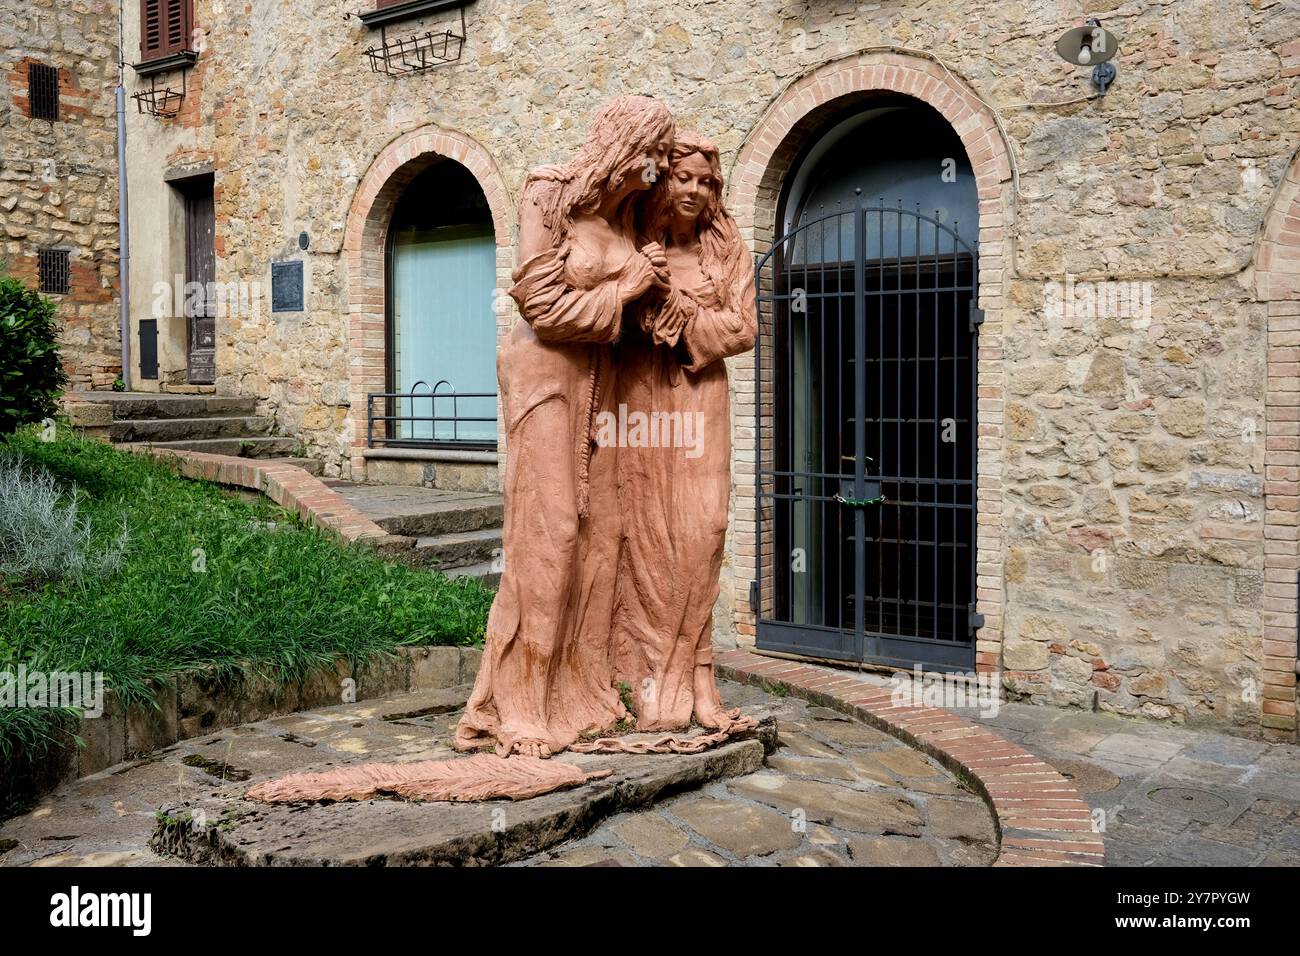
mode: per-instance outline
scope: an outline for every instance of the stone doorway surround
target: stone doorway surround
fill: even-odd
[[[1300,562],[1297,534],[1300,523],[1300,150],[1292,158],[1262,226],[1253,265],[1254,290],[1258,300],[1267,304],[1268,323],[1265,452],[1265,563],[1261,721],[1266,736],[1275,739],[1294,739],[1297,727],[1297,572]]]
[[[766,250],[775,237],[781,187],[802,149],[822,133],[832,117],[857,103],[867,104],[880,93],[902,93],[936,109],[960,136],[975,175],[979,202],[978,305],[986,311],[978,351],[976,600],[986,624],[976,634],[976,669],[982,673],[1000,670],[1004,594],[1003,561],[1004,370],[1002,345],[1005,279],[1011,256],[1011,229],[1015,191],[1014,155],[994,115],[969,86],[935,58],[896,51],[866,51],[828,62],[790,84],[769,106],[744,143],[728,175],[728,203],[745,239],[756,253]],[[755,488],[755,360],[752,353],[730,361],[735,391],[733,431],[735,499],[733,563],[737,635],[742,643],[753,646],[757,618],[749,606],[749,582],[756,579]],[[770,377],[764,377],[762,403],[769,410],[773,404]]]
[[[452,159],[468,169],[480,185],[491,211],[496,243],[496,293],[493,303],[497,321],[497,347],[508,332],[515,312],[505,293],[511,283],[516,213],[504,180],[489,151],[465,134],[434,125],[426,125],[399,135],[379,152],[360,181],[348,214],[344,242],[347,276],[350,408],[350,476],[354,481],[364,478],[367,425],[367,393],[386,390],[386,288],[385,253],[387,233],[396,204],[407,185],[438,158]],[[504,436],[498,431],[498,449],[504,449]]]

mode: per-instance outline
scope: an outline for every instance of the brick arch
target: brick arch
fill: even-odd
[[[960,136],[975,174],[981,206],[981,245],[1002,237],[993,233],[1002,227],[995,219],[1012,200],[1013,154],[992,113],[971,89],[935,60],[901,53],[865,53],[825,64],[797,80],[772,102],[737,155],[729,179],[729,205],[745,238],[756,243],[771,242],[780,187],[802,147],[824,131],[827,118],[855,102],[870,104],[872,95],[887,92],[906,94],[935,108]]]
[[[367,425],[366,393],[384,391],[386,374],[385,253],[388,226],[399,198],[412,179],[438,159],[448,158],[464,166],[478,181],[490,209],[495,234],[497,289],[509,288],[516,214],[503,178],[488,150],[464,133],[430,125],[404,133],[386,145],[374,159],[359,184],[348,213],[343,248],[347,263],[349,344],[349,379],[351,403],[349,441],[351,474],[355,479],[362,474]],[[498,309],[498,341],[508,330],[511,312]]]
[[[984,104],[971,88],[935,59],[893,51],[868,51],[829,62],[791,83],[769,106],[740,149],[728,178],[728,206],[754,252],[765,251],[775,237],[777,208],[783,182],[803,148],[827,129],[829,122],[857,103],[868,106],[883,93],[903,94],[933,107],[947,120],[962,141],[977,182],[979,205],[979,305],[986,311],[978,349],[978,406],[976,592],[978,609],[986,619],[976,638],[976,668],[982,672],[1000,669],[1004,599],[1002,476],[1005,462],[1003,345],[1005,281],[1013,251],[1010,239],[1015,197],[1015,157],[990,107]],[[753,422],[757,410],[753,353],[735,362],[735,551],[734,564],[736,627],[742,641],[755,639],[755,616],[749,605],[749,582],[756,578],[756,555],[754,478],[755,444]],[[763,402],[770,406],[770,376],[765,376]]]
[[[1292,740],[1297,729],[1296,663],[1297,655],[1297,568],[1300,564],[1297,530],[1300,513],[1300,391],[1296,391],[1300,375],[1300,151],[1293,158],[1264,221],[1253,264],[1255,296],[1268,307],[1265,450],[1265,565],[1261,721],[1266,735]]]

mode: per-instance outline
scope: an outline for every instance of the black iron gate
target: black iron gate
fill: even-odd
[[[855,208],[815,217],[776,241],[756,265],[760,333],[756,356],[757,579],[751,589],[759,648],[823,658],[950,670],[974,670],[975,609],[976,343],[981,313],[976,309],[977,251],[956,228],[917,211],[859,203]]]

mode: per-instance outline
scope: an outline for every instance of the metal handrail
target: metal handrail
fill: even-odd
[[[460,399],[497,399],[497,392],[458,392],[449,380],[441,380],[431,388],[425,380],[419,380],[406,392],[387,391],[367,393],[367,446],[372,448],[379,444],[441,445],[450,444],[492,446],[496,444],[495,438],[462,438],[459,433],[461,423],[494,423],[498,421],[497,415],[462,415],[459,410]],[[439,438],[436,433],[427,438],[406,437],[389,438],[389,422],[427,422],[434,426],[440,422],[451,422],[453,435],[449,438]],[[416,415],[415,400],[426,398],[430,401],[429,415]],[[452,403],[451,415],[439,415],[438,399],[450,398]],[[409,415],[400,414],[403,399],[409,403]],[[376,414],[375,405],[377,401],[384,402],[383,414]],[[375,423],[382,423],[382,434],[376,435]],[[445,385],[450,392],[440,391]],[[397,414],[388,414],[390,409]]]

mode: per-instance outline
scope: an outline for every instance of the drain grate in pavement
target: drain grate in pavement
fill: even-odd
[[[1159,806],[1180,811],[1194,817],[1220,813],[1228,809],[1230,805],[1228,801],[1217,795],[1208,791],[1193,788],[1179,787],[1166,787],[1152,790],[1147,795],[1148,799]]]
[[[1120,777],[1101,766],[1084,760],[1061,758],[1054,756],[1050,759],[1052,764],[1067,780],[1068,778],[1081,794],[1106,792],[1115,788],[1120,782]]]

